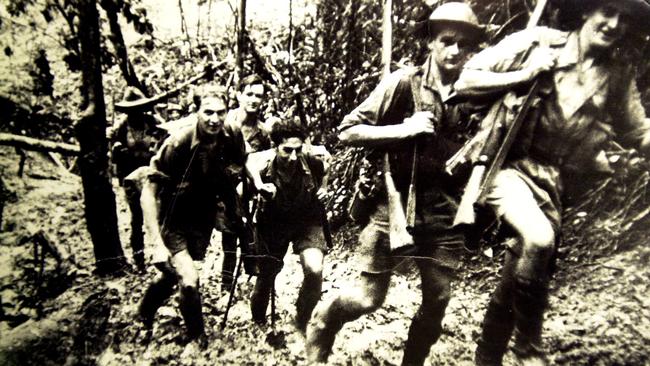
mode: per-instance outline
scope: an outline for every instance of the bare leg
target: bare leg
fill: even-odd
[[[276,277],[282,267],[282,261],[272,256],[268,255],[259,259],[259,273],[256,280],[255,286],[251,295],[250,302],[252,319],[258,324],[262,324],[266,323],[266,312],[268,307],[271,291]]]
[[[156,279],[149,285],[139,306],[139,315],[146,328],[152,328],[154,318],[157,311],[172,295],[174,291],[174,287],[178,281],[176,274],[170,270],[162,270]]]
[[[198,288],[199,284],[198,272],[195,267],[192,258],[186,249],[172,256],[171,261],[172,265],[178,274],[180,287],[180,310],[186,325],[189,338],[195,339],[204,334],[204,326],[202,312],[201,296]]]
[[[315,248],[307,248],[300,253],[300,258],[303,270],[304,279],[300,289],[296,305],[296,316],[295,323],[298,330],[304,334],[313,310],[320,298],[322,286],[322,274],[324,253],[319,249]]]
[[[308,359],[317,362],[326,362],[334,342],[336,335],[345,323],[356,319],[365,314],[371,313],[380,307],[384,302],[390,282],[390,273],[382,274],[371,274],[363,273],[356,288],[343,292],[333,299],[318,306],[315,312],[314,319],[311,325],[308,329],[306,347]]]

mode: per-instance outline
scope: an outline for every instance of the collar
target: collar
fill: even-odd
[[[422,67],[423,76],[422,77],[422,87],[429,90],[437,93],[443,100],[449,98],[454,95],[453,84],[446,88],[443,85],[441,80],[440,71],[433,59],[433,55],[429,55],[426,60]],[[443,96],[443,91],[449,92],[447,96]]]
[[[580,55],[579,37],[577,32],[571,32],[566,38],[566,42],[558,42],[552,45],[558,47],[562,47],[559,53],[557,65],[558,69],[573,67],[578,63]]]

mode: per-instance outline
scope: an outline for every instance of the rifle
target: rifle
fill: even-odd
[[[241,273],[241,267],[245,260],[245,257],[249,256],[251,244],[254,246],[255,237],[255,233],[253,233],[252,243],[248,242],[243,234],[239,236],[240,246],[240,254],[233,279],[230,288],[227,305],[221,325],[221,330],[224,330],[226,326],[229,312],[232,306],[236,289],[238,279]],[[253,201],[253,206],[247,221],[244,225],[252,225],[256,214],[259,200],[258,198]],[[248,249],[244,249],[245,245]]]
[[[469,179],[463,194],[455,218],[454,216],[453,226],[472,226],[476,221],[476,206],[481,206],[485,204],[488,192],[497,174],[501,169],[506,158],[529,110],[533,100],[539,89],[539,75],[534,81],[525,97],[521,106],[515,118],[504,134],[501,143],[491,159],[487,154],[480,155],[478,160],[473,168]],[[547,0],[539,0],[527,25],[527,28],[532,28],[537,24],[545,7]],[[493,118],[496,122],[496,116],[505,108],[504,101],[512,91],[497,102],[498,104],[492,108],[487,118]],[[489,160],[490,165],[486,168]]]
[[[391,171],[388,152],[385,155],[384,170],[388,199],[389,227],[389,237],[391,252],[395,255],[403,255],[414,249],[414,240],[412,236],[414,230],[415,222],[417,187],[417,173],[419,162],[419,141],[416,139],[413,146],[410,180],[408,190],[406,209],[405,211],[402,206],[401,195],[396,189]],[[419,89],[419,85],[411,77],[411,89],[415,112],[422,111],[422,102]]]

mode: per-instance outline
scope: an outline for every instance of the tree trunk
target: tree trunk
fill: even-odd
[[[383,75],[384,77],[390,74],[391,70],[390,68],[391,64],[392,46],[392,0],[385,0],[383,11],[383,19],[382,26],[383,24],[382,41],[382,55]]]
[[[118,21],[118,7],[114,0],[101,0],[101,6],[106,12],[111,31],[109,38],[114,46],[119,66],[127,85],[135,87],[141,91],[147,96],[149,96],[148,91],[143,87],[136,74],[132,64],[129,59],[127,51],[120,25]]]
[[[238,27],[237,40],[236,61],[235,72],[237,79],[237,90],[241,80],[243,76],[244,68],[244,58],[246,43],[245,33],[246,31],[246,0],[239,0],[238,15]]]
[[[84,192],[85,214],[88,229],[93,242],[97,273],[105,275],[121,269],[126,265],[118,233],[115,197],[110,181],[107,156],[108,146],[105,132],[107,128],[100,59],[100,34],[97,9],[94,0],[78,0],[80,16],[79,33],[82,61],[82,111],[80,120],[75,124],[75,131],[80,147],[80,154],[77,162],[82,180]]]
[[[182,0],[178,0],[178,5],[180,13],[181,21],[181,28],[182,32],[185,36],[187,42],[190,47],[190,51],[191,49],[191,43],[185,18],[184,13],[182,2]]]

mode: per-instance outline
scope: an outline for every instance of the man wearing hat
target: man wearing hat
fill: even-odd
[[[543,317],[548,301],[549,284],[558,235],[561,229],[562,195],[567,178],[571,176],[612,172],[604,153],[607,144],[612,140],[639,148],[643,152],[650,152],[650,121],[646,117],[634,79],[633,65],[626,42],[634,39],[631,30],[650,16],[650,6],[642,0],[565,0],[560,3],[560,18],[566,22],[568,32],[542,27],[533,28],[512,34],[496,45],[483,51],[467,62],[455,86],[459,94],[480,95],[516,89],[525,90],[534,78],[538,78],[541,86],[533,104],[534,108],[528,115],[501,170],[496,176],[487,197],[487,203],[519,239],[508,251],[500,282],[489,303],[476,353],[476,365],[500,365],[513,331],[515,335],[513,351],[520,365],[547,365],[541,338]]]
[[[365,191],[375,192],[368,199],[370,209],[366,224],[359,238],[359,252],[362,257],[358,267],[362,274],[355,289],[345,290],[317,307],[312,324],[308,328],[306,347],[309,359],[316,362],[325,362],[330,354],[337,333],[345,323],[377,310],[384,301],[389,287],[392,270],[403,260],[392,255],[389,243],[389,223],[386,192],[382,168],[384,154],[388,152],[392,175],[403,198],[407,196],[413,158],[414,144],[418,143],[418,151],[416,219],[413,235],[416,246],[413,255],[421,276],[422,303],[411,323],[402,361],[402,365],[422,365],[442,331],[441,323],[450,297],[450,285],[460,267],[460,258],[464,250],[464,238],[461,232],[450,228],[462,185],[460,179],[444,175],[444,162],[463,144],[469,131],[471,109],[466,105],[447,105],[443,102],[454,92],[452,86],[466,60],[476,49],[484,33],[474,13],[466,3],[451,2],[439,6],[422,26],[420,34],[425,38],[430,53],[422,66],[409,70],[399,70],[387,76],[364,102],[344,118],[339,127],[339,137],[345,144],[373,149],[364,163],[375,168],[367,180],[374,186]],[[414,100],[421,100],[421,110],[416,110]]]
[[[169,299],[178,284],[180,292],[180,311],[186,326],[189,340],[205,340],[198,272],[192,261],[204,259],[213,228],[222,231],[227,229],[234,232],[241,229],[241,211],[238,203],[235,185],[244,168],[247,156],[243,135],[239,129],[224,122],[227,110],[223,96],[218,89],[204,85],[196,89],[194,99],[197,109],[193,123],[173,133],[165,141],[150,163],[151,171],[143,189],[141,199],[146,232],[154,247],[166,249],[167,256],[161,256],[153,261],[161,273],[147,288],[139,308],[139,315],[146,327],[151,328],[157,310]]]
[[[140,167],[148,165],[151,158],[155,153],[157,147],[163,135],[163,131],[157,128],[155,118],[147,112],[148,107],[132,107],[125,110],[127,116],[113,127],[109,133],[109,139],[112,143],[111,154],[111,161],[115,166],[118,179],[124,189],[131,214],[131,238],[130,238],[134,261],[139,270],[144,270],[144,244],[142,227],[143,223],[139,192],[134,186],[130,180],[124,180],[127,176]],[[123,104],[127,104],[145,98],[144,94],[139,90],[133,87],[128,87],[125,93]]]

